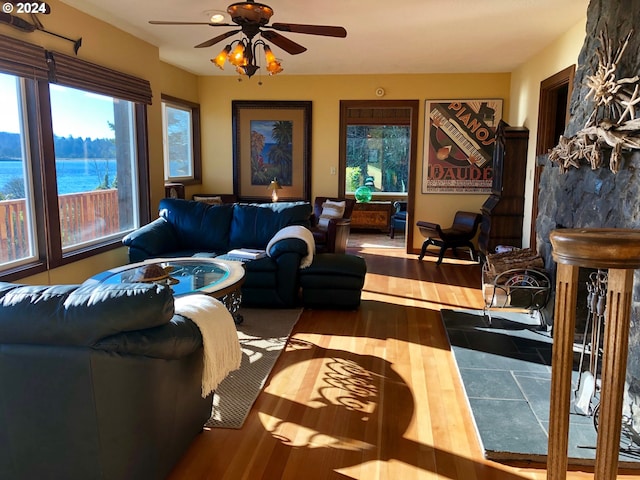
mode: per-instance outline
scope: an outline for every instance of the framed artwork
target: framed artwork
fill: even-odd
[[[270,201],[271,191],[266,188],[275,178],[281,187],[277,192],[278,198],[285,201],[301,200],[310,201],[311,123],[312,101],[232,101],[233,138],[234,192],[241,201],[261,202]]]
[[[490,193],[492,184],[492,160],[496,129],[502,115],[502,99],[478,99],[474,100],[427,100],[425,106],[425,136],[422,193],[470,193],[477,194]]]

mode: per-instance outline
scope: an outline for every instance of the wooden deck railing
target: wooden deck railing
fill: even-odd
[[[117,188],[70,194],[59,195],[60,222],[62,235],[62,245],[66,247],[120,232]],[[28,226],[25,220],[28,214],[25,199],[0,201],[0,263],[17,260],[31,255],[29,241]]]

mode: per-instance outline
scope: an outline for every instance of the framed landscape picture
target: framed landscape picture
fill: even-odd
[[[492,178],[492,159],[496,128],[502,116],[502,99],[478,99],[474,100],[427,100],[425,106],[425,136],[422,193],[465,193],[482,194],[491,192]]]
[[[285,201],[298,200],[310,201],[311,112],[311,101],[232,101],[233,138],[234,192],[242,201],[270,201],[271,192],[267,188],[272,181],[276,180],[282,188],[277,192],[280,199]]]

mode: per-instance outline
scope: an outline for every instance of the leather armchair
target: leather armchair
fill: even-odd
[[[194,322],[174,313],[173,296],[168,287],[142,283],[92,286],[26,286],[0,282],[0,446],[0,479],[125,480],[161,480],[167,476],[211,415],[212,395],[201,398],[203,363],[202,335]]]
[[[349,234],[352,214],[356,201],[353,199],[338,199],[327,197],[316,197],[314,202],[313,213],[311,220],[311,230],[313,234],[316,246],[316,253],[345,253]],[[345,209],[342,218],[330,218],[327,224],[327,228],[320,228],[318,223],[323,210],[323,203],[327,200],[339,202],[345,201]]]
[[[479,213],[471,212],[458,211],[455,215],[453,223],[451,227],[443,229],[439,224],[423,221],[418,221],[417,225],[421,233],[426,239],[423,243],[419,259],[422,260],[426,253],[427,247],[431,245],[440,247],[439,257],[436,265],[440,265],[443,259],[445,251],[450,248],[456,253],[456,247],[465,247],[469,248],[471,259],[476,260],[475,250],[472,240],[475,236],[482,218]]]

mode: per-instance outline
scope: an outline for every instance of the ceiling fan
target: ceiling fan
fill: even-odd
[[[222,69],[226,59],[235,66],[238,73],[251,77],[259,68],[256,64],[255,50],[258,45],[262,45],[264,50],[267,63],[266,67],[270,74],[275,74],[283,71],[280,62],[276,59],[268,45],[261,39],[254,41],[254,37],[258,35],[281,48],[293,56],[307,51],[305,47],[278,33],[278,31],[344,38],[347,34],[345,28],[336,26],[283,23],[275,23],[268,25],[270,19],[274,12],[270,6],[250,0],[234,3],[228,6],[227,11],[234,23],[156,21],[148,23],[159,25],[208,25],[214,27],[232,27],[239,26],[239,29],[231,30],[224,33],[195,46],[195,48],[204,48],[212,46],[238,33],[242,33],[245,37],[235,40],[227,45],[220,54],[211,60],[215,64]],[[233,44],[236,44],[232,52]]]

